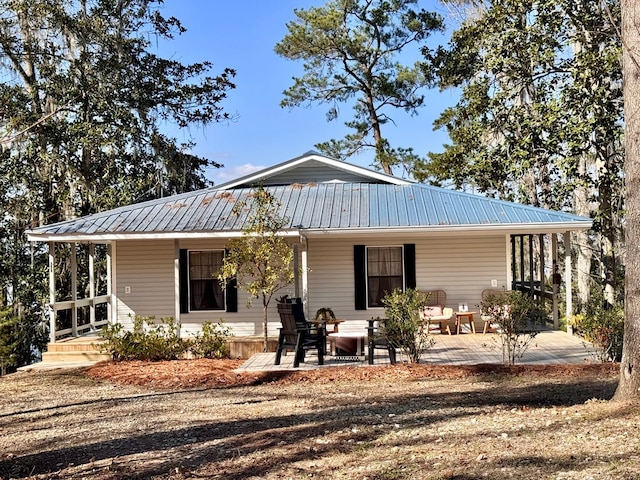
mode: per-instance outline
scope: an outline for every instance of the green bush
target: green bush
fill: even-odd
[[[532,345],[540,327],[545,325],[547,317],[544,311],[538,306],[533,298],[526,293],[515,291],[506,291],[487,296],[479,305],[483,315],[491,317],[493,324],[497,326],[498,340],[502,354],[503,362],[512,365],[523,356],[527,349]]]
[[[206,322],[202,325],[202,331],[198,333],[191,339],[184,339],[179,336],[179,326],[172,317],[162,318],[159,324],[155,322],[155,316],[145,317],[135,316],[133,330],[126,330],[122,324],[118,323],[106,326],[102,331],[102,337],[107,341],[102,344],[101,350],[110,354],[115,361],[136,360],[156,361],[177,359],[189,352],[197,357],[212,358],[224,358],[229,356],[226,341],[231,335],[229,327],[223,326],[223,322],[218,323]]]
[[[392,345],[405,351],[412,363],[419,363],[421,353],[433,345],[433,341],[428,335],[428,328],[424,328],[419,313],[420,308],[427,304],[428,294],[414,289],[408,289],[404,291],[400,289],[396,289],[381,299],[385,309],[384,331],[389,341]]]
[[[585,346],[590,350],[593,357],[602,362],[614,361],[620,361],[622,356],[624,325],[624,307],[621,303],[613,306],[603,302],[602,298],[594,297],[590,303],[582,308],[582,312],[571,317],[570,323],[573,327],[575,333],[583,337],[586,341]]]
[[[153,316],[145,317],[135,316],[133,330],[125,331],[123,325],[118,323],[106,326],[102,331],[102,336],[106,341],[102,346],[102,351],[108,352],[114,360],[145,360],[149,361],[174,360],[186,352],[187,345],[179,336],[179,327],[172,317],[161,319],[161,323],[157,324]]]
[[[229,358],[229,351],[227,347],[227,339],[232,336],[230,327],[224,325],[224,323],[221,319],[219,323],[205,322],[202,326],[201,331],[194,335],[194,337],[190,342],[189,349],[194,356],[206,358]]]
[[[18,318],[11,307],[0,307],[0,376],[6,374],[10,368],[16,366],[17,362],[17,357],[16,352],[19,341],[18,334]]]

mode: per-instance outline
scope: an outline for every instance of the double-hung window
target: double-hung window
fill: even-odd
[[[225,295],[218,279],[218,275],[222,268],[224,255],[224,250],[213,250],[209,251],[189,251],[189,307],[191,311],[204,310],[225,310]]]
[[[391,246],[376,246],[354,245],[354,306],[356,310],[365,310],[369,308],[376,308],[383,307],[381,300],[387,294],[397,288],[402,290],[410,288],[416,288],[416,248],[415,243]]]
[[[367,247],[367,277],[368,307],[380,307],[384,306],[381,300],[384,296],[396,289],[404,289],[403,261],[403,248],[400,246],[392,246],[388,247]]]

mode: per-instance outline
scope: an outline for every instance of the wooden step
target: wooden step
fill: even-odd
[[[109,360],[111,359],[111,355],[94,351],[71,351],[67,352],[64,351],[60,352],[42,352],[42,363],[54,363],[69,362],[73,363],[78,362],[95,362]]]
[[[100,352],[100,344],[105,342],[102,338],[95,336],[83,337],[64,339],[54,343],[49,343],[47,351],[42,353],[42,363],[75,362],[87,362],[108,360],[112,357],[107,353]]]

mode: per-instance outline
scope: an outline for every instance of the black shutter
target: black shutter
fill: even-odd
[[[367,306],[366,289],[366,250],[365,245],[354,245],[354,280],[355,302],[355,310],[366,310]]]
[[[184,249],[180,249],[179,254],[179,274],[180,308],[180,313],[187,313],[189,312],[188,273],[188,250]]]
[[[416,271],[415,248],[415,244],[404,244],[404,259],[405,281],[405,287],[408,289],[416,289]]]
[[[226,312],[238,312],[237,291],[237,280],[234,278],[228,280],[225,287],[225,296]],[[228,254],[228,251],[229,250],[225,249],[225,258]]]
[[[232,279],[227,281],[225,289],[226,312],[238,312],[237,297],[237,279]]]

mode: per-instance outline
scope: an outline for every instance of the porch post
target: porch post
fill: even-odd
[[[71,242],[70,246],[71,248],[70,255],[71,253],[71,291],[72,309],[71,314],[72,322],[71,326],[72,330],[72,337],[78,337],[78,323],[77,300],[78,299],[77,292],[77,246],[76,242]]]
[[[295,243],[293,246],[293,251],[294,253],[293,258],[294,280],[294,297],[300,297],[300,284],[299,271],[300,273],[299,266],[299,244]]]
[[[177,325],[181,325],[181,317],[180,294],[180,245],[179,240],[175,239],[174,242],[174,317]],[[180,333],[181,328],[178,328],[178,333]]]
[[[95,278],[94,265],[95,245],[91,241],[88,246],[89,248],[88,269],[89,267],[89,298],[90,296],[89,313],[90,329],[93,333],[96,330],[95,325]]]
[[[310,318],[308,310],[308,246],[307,239],[304,235],[300,237],[300,242],[302,246],[301,257],[301,277],[302,282],[301,289],[301,296],[303,300],[303,304],[305,309],[305,314],[306,318]]]
[[[107,243],[106,261],[107,281],[107,294],[110,300],[108,309],[107,310],[107,319],[109,324],[117,323],[117,296],[113,293],[117,291],[116,278],[113,274],[113,264],[115,261],[115,256],[116,252],[115,243]]]
[[[540,293],[540,304],[543,308],[546,303],[546,293],[545,270],[545,257],[544,238],[544,234],[539,234],[538,238],[539,242],[539,261]]]
[[[558,295],[559,285],[554,281],[552,281],[553,294],[552,295],[552,307],[553,309],[552,316],[554,328],[556,331],[559,327],[558,308]],[[551,236],[552,260],[552,279],[554,278],[553,275],[557,273],[558,265],[557,235],[555,232]]]
[[[50,332],[50,342],[55,344],[56,338],[56,310],[54,305],[56,300],[55,293],[55,242],[49,242],[48,262],[49,264],[49,310]]]
[[[564,232],[565,256],[565,280],[564,278],[565,286],[566,314],[567,330],[570,331],[569,321],[573,313],[572,300],[572,285],[571,252],[571,247],[570,232]]]

